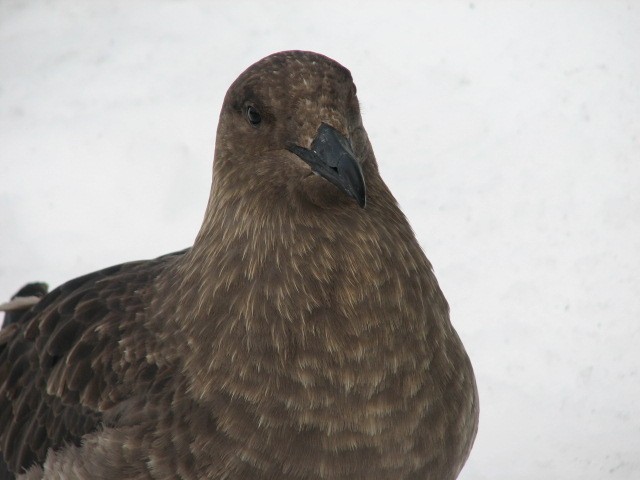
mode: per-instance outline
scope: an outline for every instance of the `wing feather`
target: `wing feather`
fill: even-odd
[[[2,459],[13,473],[24,471],[34,464],[42,464],[49,450],[59,448],[65,444],[79,445],[83,436],[100,427],[105,410],[125,401],[133,386],[127,382],[146,383],[155,388],[163,384],[167,372],[148,362],[122,369],[124,357],[119,341],[140,323],[155,280],[183,251],[153,260],[118,265],[71,280],[51,292],[21,316],[19,323],[10,324],[0,332],[0,443]],[[145,358],[142,350],[137,358]]]

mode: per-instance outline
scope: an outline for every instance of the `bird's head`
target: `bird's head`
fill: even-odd
[[[371,147],[362,124],[355,86],[348,70],[333,60],[317,53],[298,51],[274,53],[246,69],[231,86],[226,95],[219,120],[214,167],[214,188],[220,195],[235,196],[237,191],[259,195],[265,203],[284,201],[292,206],[311,205],[322,208],[339,208],[354,209],[365,208],[367,197],[367,177],[377,169]]]

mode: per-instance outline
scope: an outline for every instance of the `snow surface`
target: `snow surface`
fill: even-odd
[[[640,65],[640,1],[518,1],[344,2],[243,1],[227,3],[200,1],[1,1],[0,10],[0,298],[7,298],[27,281],[46,280],[52,287],[72,277],[123,261],[152,257],[190,245],[199,228],[208,195],[217,117],[226,88],[245,67],[271,52],[287,49],[309,49],[329,55],[349,67],[356,81],[364,117],[383,175],[411,221],[450,302],[453,321],[472,358],[481,392],[481,425],[476,444],[462,479],[640,479]]]

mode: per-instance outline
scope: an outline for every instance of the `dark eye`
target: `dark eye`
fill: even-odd
[[[260,114],[254,106],[250,105],[246,108],[246,115],[247,119],[251,125],[256,126],[260,124],[262,119]]]

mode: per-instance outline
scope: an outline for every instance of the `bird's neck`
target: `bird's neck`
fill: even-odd
[[[360,382],[359,389],[375,389],[388,369],[397,369],[402,362],[415,362],[420,359],[406,357],[408,351],[415,355],[424,354],[426,328],[423,307],[426,295],[444,303],[435,280],[419,274],[430,269],[406,221],[393,201],[376,202],[375,197],[365,210],[354,209],[351,216],[341,212],[316,212],[312,215],[294,210],[286,211],[241,203],[218,205],[210,203],[207,219],[192,249],[181,264],[180,302],[172,308],[182,311],[174,316],[183,320],[179,328],[194,357],[185,367],[199,396],[204,396],[210,391],[211,381],[223,383],[230,378],[237,389],[241,378],[253,382],[259,377],[267,389],[269,381],[283,382],[280,373],[285,372],[295,384],[316,383],[326,375],[339,375],[349,389]],[[363,369],[370,369],[371,376],[358,376]],[[416,343],[416,348],[410,349],[408,343]]]
[[[443,396],[430,401],[431,391],[445,391],[444,379],[458,378],[451,360],[462,351],[456,335],[451,333],[446,304],[428,264],[404,218],[393,200],[371,197],[366,209],[344,216],[340,212],[300,215],[295,210],[279,217],[277,209],[248,213],[240,206],[225,205],[207,215],[211,222],[204,225],[191,251],[184,256],[174,277],[183,283],[170,287],[179,292],[163,296],[175,303],[165,305],[164,315],[153,315],[168,322],[164,335],[180,354],[173,356],[182,372],[186,392],[204,412],[224,412],[224,421],[217,424],[220,440],[210,445],[236,446],[221,455],[237,456],[236,448],[249,458],[258,449],[274,456],[272,464],[283,465],[301,459],[300,470],[322,471],[322,461],[339,451],[349,453],[360,470],[380,472],[397,467],[393,459],[406,454],[407,443],[417,425],[403,419],[423,420],[427,412],[442,408]],[[215,453],[204,447],[200,453],[204,462]],[[291,450],[277,445],[289,445],[301,455],[290,455]],[[233,212],[234,217],[224,217],[220,212]],[[319,455],[307,456],[311,448]],[[429,374],[431,367],[440,377]]]

